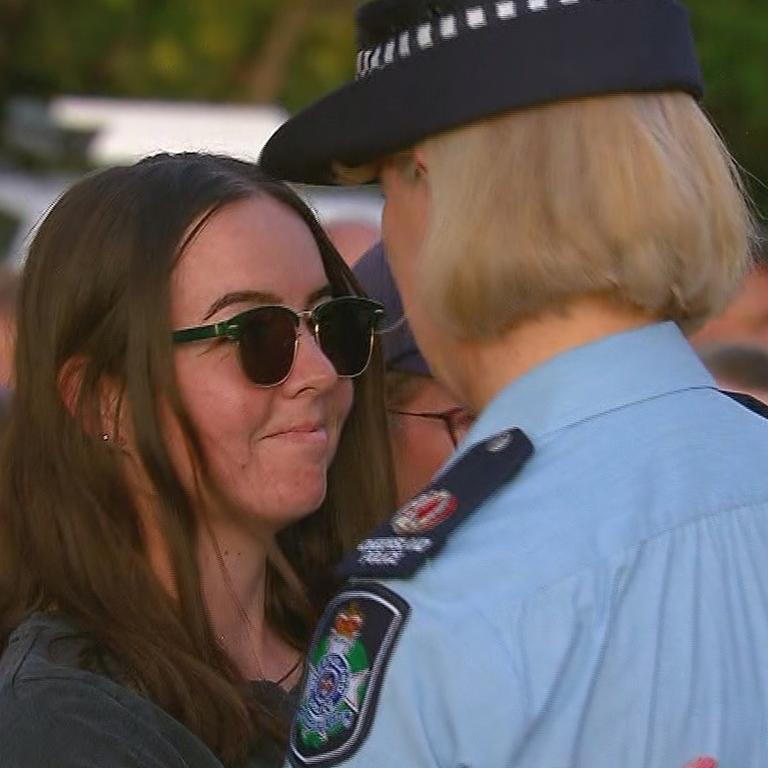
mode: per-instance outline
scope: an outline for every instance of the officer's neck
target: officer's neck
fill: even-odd
[[[649,313],[636,307],[602,296],[589,296],[571,300],[554,310],[521,320],[512,328],[491,341],[475,341],[461,343],[451,367],[457,372],[453,389],[460,389],[464,400],[478,413],[503,389],[516,379],[564,352],[614,334],[642,327],[658,320]]]

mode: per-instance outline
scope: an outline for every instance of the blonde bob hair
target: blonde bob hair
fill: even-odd
[[[554,309],[576,295],[605,294],[636,306],[661,319],[672,319],[690,333],[723,308],[750,264],[750,254],[756,237],[753,219],[735,164],[713,126],[690,95],[679,93],[609,95],[570,101],[508,113],[429,138],[423,144],[431,196],[431,214],[419,264],[419,294],[438,322],[463,338],[488,338],[502,333],[523,317]]]

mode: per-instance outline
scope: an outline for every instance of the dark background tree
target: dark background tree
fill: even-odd
[[[42,96],[70,93],[149,98],[280,103],[293,111],[351,76],[354,59],[353,13],[358,0],[102,0],[0,0],[0,100],[17,94]],[[768,4],[763,0],[687,0],[693,15],[702,62],[709,85],[705,103],[740,162],[751,175],[751,189],[763,212],[768,215],[768,73]]]

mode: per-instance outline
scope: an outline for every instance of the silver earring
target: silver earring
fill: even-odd
[[[107,442],[111,441],[110,440],[110,435],[107,433],[103,433],[101,436],[102,441]]]

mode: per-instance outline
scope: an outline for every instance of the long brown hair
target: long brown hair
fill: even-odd
[[[0,467],[0,643],[33,610],[56,610],[69,617],[93,639],[93,647],[115,661],[127,682],[182,722],[226,762],[240,761],[255,744],[279,742],[286,725],[245,697],[243,681],[215,641],[203,601],[195,552],[198,517],[173,467],[160,425],[159,396],[170,403],[204,475],[205,468],[199,441],[175,385],[169,314],[170,276],[192,226],[226,204],[252,196],[268,195],[297,213],[313,233],[333,292],[342,295],[361,291],[309,208],[286,185],[268,178],[253,164],[214,155],[157,155],[130,167],[109,169],[81,180],[60,199],[38,230],[25,265],[19,302],[15,392]],[[268,571],[266,619],[289,643],[304,650],[318,613],[333,586],[331,566],[395,505],[383,402],[381,357],[377,349],[371,367],[355,383],[355,399],[330,473],[327,497],[321,508],[279,535],[280,549],[305,588],[299,593],[272,563]],[[118,457],[83,425],[102,423],[100,388],[105,379],[118,383],[129,408],[137,451],[159,499],[158,517],[173,569],[177,599],[168,595],[149,566],[137,508],[125,481]],[[73,414],[62,400],[61,374],[71,360],[79,361],[77,408]]]

